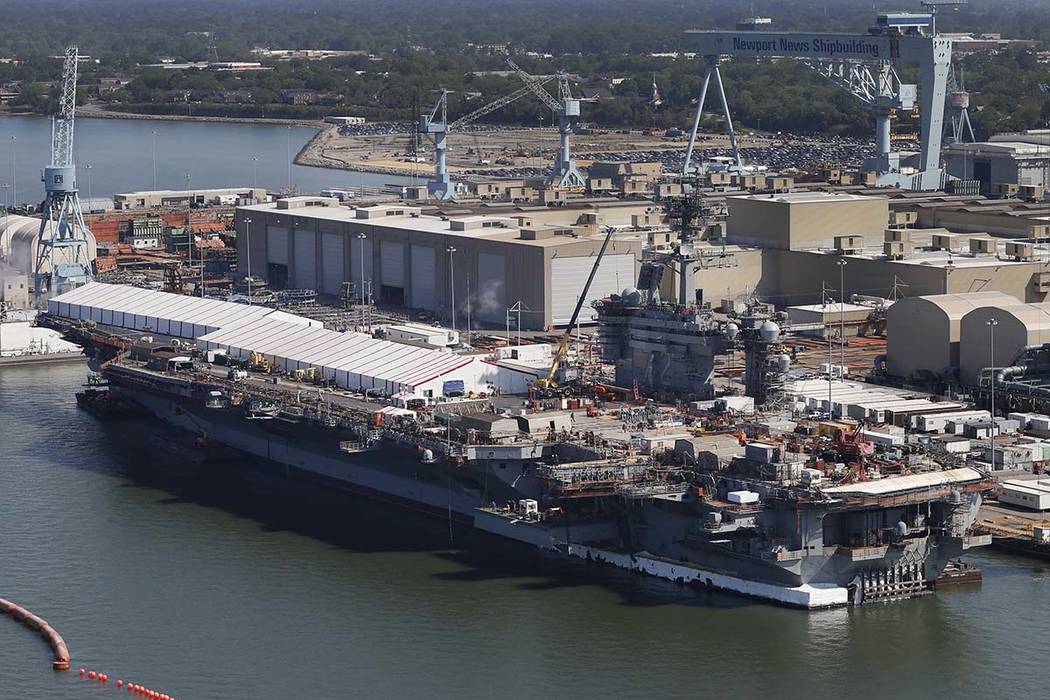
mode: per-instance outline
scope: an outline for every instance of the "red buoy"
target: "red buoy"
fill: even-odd
[[[84,668],[80,668],[79,671],[79,675],[82,677],[86,676],[86,671]]]
[[[117,687],[119,688],[123,687],[123,683],[122,679],[118,679],[117,682]]]
[[[90,671],[88,674],[88,678],[94,681],[97,677],[97,673],[94,671]]]

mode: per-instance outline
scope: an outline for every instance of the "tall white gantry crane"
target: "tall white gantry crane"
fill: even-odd
[[[581,115],[580,104],[582,100],[572,95],[568,77],[563,73],[559,75],[559,94],[557,100],[542,87],[544,81],[526,72],[511,60],[507,58],[507,63],[513,68],[528,88],[550,108],[557,117],[560,135],[560,147],[553,172],[547,182],[550,186],[566,188],[584,188],[586,183],[571,156],[570,145],[570,136],[573,126]]]
[[[427,185],[429,195],[440,200],[452,199],[456,193],[447,169],[446,161],[447,149],[447,134],[471,123],[485,115],[517,100],[533,91],[533,85],[526,85],[449,123],[447,119],[447,98],[450,91],[442,89],[438,100],[429,114],[420,115],[416,132],[433,138],[435,149],[435,176]],[[540,86],[553,78],[539,79]]]
[[[92,277],[90,267],[89,233],[83,217],[76,185],[76,176],[73,155],[74,119],[78,62],[78,48],[74,45],[67,48],[65,53],[60,100],[57,113],[53,116],[50,163],[44,170],[43,178],[46,196],[43,206],[34,274],[34,301],[38,306],[46,295],[61,293],[90,281]]]

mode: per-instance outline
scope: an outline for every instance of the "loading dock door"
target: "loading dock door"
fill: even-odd
[[[397,287],[404,288],[404,244],[395,242],[382,241],[380,245],[381,263],[380,279],[383,286]]]
[[[411,250],[411,307],[416,308],[434,310],[436,305],[435,295],[436,261],[435,249],[427,246],[412,245]]]
[[[294,250],[295,254],[294,267],[295,272],[294,283],[298,288],[309,289],[317,289],[316,242],[316,234],[312,231],[297,230],[294,239]]]
[[[328,294],[340,294],[342,290],[342,284],[345,278],[344,273],[344,237],[340,234],[324,233],[322,237],[322,264],[323,268],[322,291]]]
[[[505,323],[508,304],[506,298],[506,260],[503,254],[480,253],[478,257],[478,270],[476,288],[472,290],[472,316],[482,321],[501,325]],[[462,311],[463,305],[457,297],[457,305]]]
[[[556,258],[552,260],[551,285],[551,309],[553,324],[563,326],[570,322],[573,311],[594,263],[594,256]],[[590,288],[580,315],[580,323],[589,323],[598,315],[590,304],[595,300],[607,297],[635,284],[635,259],[633,253],[604,256]]]
[[[269,264],[288,265],[288,229],[284,227],[274,226],[267,226],[265,234],[266,238],[266,262]],[[253,232],[249,231],[249,235]]]

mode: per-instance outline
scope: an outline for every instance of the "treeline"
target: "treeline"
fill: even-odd
[[[753,13],[773,18],[777,29],[807,31],[863,31],[874,21],[871,0],[719,0],[574,0],[426,0],[190,0],[144,3],[139,0],[23,0],[6,5],[0,29],[0,56],[34,57],[58,54],[66,43],[78,42],[84,52],[116,68],[130,69],[139,63],[151,63],[162,55],[181,60],[204,60],[217,52],[221,60],[245,60],[254,46],[359,50],[386,54],[419,45],[439,52],[462,50],[467,43],[508,44],[554,55],[616,53],[627,54],[689,49],[683,30],[690,28],[732,28],[738,20]],[[938,23],[943,31],[995,31],[1007,36],[1050,40],[1046,0],[1000,0],[996,2],[975,1],[954,11],[943,10]]]
[[[0,55],[17,56],[19,63],[0,63],[0,82],[22,81],[21,107],[48,112],[55,98],[63,45],[74,40],[91,59],[81,65],[81,102],[108,76],[130,79],[125,89],[99,97],[113,109],[148,113],[251,117],[319,118],[331,113],[363,115],[371,120],[413,120],[418,112],[429,111],[441,86],[450,90],[450,119],[520,87],[518,77],[490,74],[508,67],[494,45],[509,44],[517,62],[535,75],[566,71],[574,76],[574,90],[599,93],[599,100],[584,105],[584,120],[606,127],[688,127],[703,73],[699,61],[650,55],[690,49],[682,29],[728,27],[752,12],[774,18],[776,28],[862,31],[874,20],[868,0],[838,0],[832,12],[824,0],[769,1],[649,0],[640,3],[623,0],[535,0],[525,3],[502,0],[383,0],[228,0],[222,3],[186,0],[178,4],[107,0],[58,3],[54,0],[26,0],[7,9],[8,22],[0,24]],[[792,60],[767,62],[739,61],[725,63],[723,71],[735,121],[744,128],[803,133],[870,134],[871,118],[852,97]],[[1018,51],[996,56],[981,55],[961,58],[966,85],[973,93],[971,117],[980,135],[1044,125],[1050,117],[1050,100],[1038,88],[1050,75],[1029,52]],[[993,8],[976,2],[955,12],[943,12],[939,21],[944,30],[1002,31],[1004,35],[1050,38],[1044,0],[1004,0]],[[312,61],[265,61],[271,70],[251,72],[141,68],[164,57],[176,60],[259,60],[250,53],[253,46],[371,51],[374,55]],[[551,124],[551,113],[531,95],[488,115],[483,121],[519,125]],[[316,91],[318,104],[285,104],[288,90]],[[710,93],[706,128],[719,128],[715,97]],[[658,108],[649,101],[654,75],[662,101]],[[910,114],[899,114],[898,128],[910,129]]]

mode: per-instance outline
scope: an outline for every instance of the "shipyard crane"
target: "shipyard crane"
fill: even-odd
[[[581,99],[573,96],[568,78],[564,73],[558,75],[559,93],[557,100],[543,87],[544,79],[529,74],[508,58],[507,63],[515,71],[525,84],[527,88],[549,107],[557,117],[560,136],[560,148],[555,164],[555,168],[548,180],[548,185],[557,187],[579,189],[585,187],[585,180],[571,157],[570,144],[570,136],[573,126],[581,115],[580,107]]]
[[[43,178],[46,196],[43,205],[34,275],[34,304],[39,305],[46,294],[60,293],[89,282],[91,278],[89,241],[90,234],[84,221],[76,185],[76,175],[73,154],[74,124],[78,62],[78,48],[74,44],[65,50],[61,90],[57,112],[52,118],[52,133],[50,163],[44,170]]]
[[[559,385],[557,379],[559,370],[567,355],[572,332],[576,324],[590,288],[615,229],[609,225],[606,229],[606,234],[595,260],[589,275],[580,294],[570,320],[561,338],[550,368],[546,376],[533,382],[536,388],[549,392],[557,389]]]
[[[511,103],[533,91],[531,86],[527,85],[482,106],[450,123],[447,120],[447,105],[449,90],[441,89],[439,98],[430,113],[420,115],[416,133],[433,138],[435,149],[435,176],[427,185],[429,195],[441,200],[453,199],[455,192],[446,165],[447,145],[447,134],[469,124],[486,115]],[[541,83],[549,82],[552,77],[540,79]]]
[[[892,151],[891,142],[891,119],[897,110],[911,111],[915,106],[918,95],[917,85],[902,83],[892,63],[888,60],[880,61],[875,67],[854,59],[829,58],[825,59],[804,59],[799,61],[854,97],[876,117],[876,156],[865,163],[864,170],[882,173],[900,173],[900,154]]]
[[[968,114],[970,96],[965,87],[961,67],[960,67],[958,80],[954,70],[949,72],[947,82],[947,94],[951,111],[950,120],[951,134],[944,139],[949,143],[961,143],[967,140],[965,135],[969,134],[969,143],[977,142],[974,133]]]

